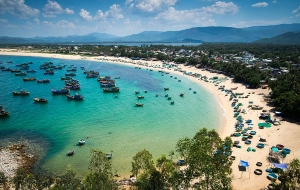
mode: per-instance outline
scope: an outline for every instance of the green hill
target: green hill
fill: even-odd
[[[300,32],[298,33],[290,32],[286,32],[286,33],[270,38],[266,38],[259,40],[255,41],[255,43],[261,43],[278,44],[300,44]]]

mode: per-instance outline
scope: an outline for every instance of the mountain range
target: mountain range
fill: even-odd
[[[80,36],[79,35],[61,36],[40,37],[26,38],[14,37],[0,36],[0,44],[33,44],[40,43],[38,44],[57,43],[90,43],[113,42],[143,42],[147,43],[152,42],[186,42],[190,43],[217,42],[227,42],[248,43],[252,42],[259,43],[269,43],[292,44],[300,44],[300,23],[293,24],[287,24],[264,26],[256,26],[244,28],[224,27],[220,26],[200,27],[196,27],[178,31],[168,31],[164,32],[158,31],[146,31],[136,34],[128,35],[130,36],[120,37],[105,33],[92,33]]]

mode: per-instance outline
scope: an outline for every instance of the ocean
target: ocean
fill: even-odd
[[[39,163],[41,168],[57,175],[63,174],[68,165],[73,166],[78,175],[83,177],[87,174],[90,157],[90,151],[93,147],[107,153],[113,151],[112,166],[114,171],[127,178],[130,174],[132,157],[139,151],[146,149],[152,154],[155,160],[163,154],[168,155],[171,150],[175,150],[175,145],[178,140],[185,137],[193,137],[198,130],[203,127],[219,130],[220,106],[211,93],[196,83],[182,76],[182,73],[167,74],[156,71],[151,71],[144,68],[140,69],[131,64],[125,65],[84,60],[74,60],[34,57],[0,56],[1,66],[17,69],[16,64],[31,62],[30,69],[36,69],[37,73],[29,73],[25,76],[16,76],[9,71],[0,71],[0,104],[10,113],[9,117],[0,117],[0,136],[1,140],[18,141],[25,140],[39,145],[42,157]],[[39,65],[45,62],[52,62],[56,65],[60,64],[77,66],[75,79],[79,80],[81,90],[72,90],[71,95],[77,93],[84,96],[84,100],[80,101],[67,100],[66,95],[52,95],[52,88],[62,88],[65,82],[59,78],[65,75],[67,67],[61,70],[56,70],[54,75],[44,75],[44,70],[40,70]],[[116,80],[116,86],[120,87],[120,93],[104,93],[96,78],[86,78],[80,66],[84,66],[86,70],[95,70],[100,72],[100,76],[121,77]],[[38,83],[34,81],[23,82],[22,78],[31,76],[40,79],[50,79],[50,83]],[[13,96],[12,92],[22,89],[28,90],[30,94],[26,96]],[[37,103],[32,100],[37,97],[44,97],[48,99],[48,103]],[[85,139],[86,143],[82,146],[77,146],[79,139]],[[65,156],[69,150],[75,150],[75,154],[71,156]],[[144,96],[144,99],[138,99],[135,91],[140,91],[140,95]],[[144,107],[136,107],[135,102],[144,104]],[[184,98],[178,95],[184,92]],[[166,93],[172,100],[166,99]],[[163,90],[168,87],[168,91]],[[172,106],[171,101],[175,102]]]

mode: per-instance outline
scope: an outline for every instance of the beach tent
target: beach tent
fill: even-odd
[[[271,127],[271,123],[258,123],[259,128],[260,127],[264,127],[269,128]]]
[[[240,166],[247,167],[249,166],[248,162],[243,160],[240,160]]]
[[[273,147],[271,148],[272,152],[276,152],[275,153],[279,152],[279,151],[277,147]]]
[[[286,163],[280,164],[274,163],[273,161],[273,164],[275,168],[286,169],[288,168]]]

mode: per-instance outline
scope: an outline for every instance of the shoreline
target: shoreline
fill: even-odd
[[[223,139],[235,132],[234,125],[236,121],[234,117],[233,108],[229,100],[229,96],[226,96],[225,93],[218,89],[220,85],[225,85],[226,89],[237,88],[234,92],[239,92],[250,96],[247,98],[238,98],[239,103],[243,104],[243,109],[245,109],[246,113],[241,115],[245,120],[250,119],[252,120],[254,125],[253,129],[258,133],[253,136],[251,147],[256,149],[256,152],[247,152],[247,146],[241,139],[241,137],[232,137],[233,142],[239,140],[243,148],[232,148],[233,152],[232,154],[237,158],[233,162],[232,168],[233,170],[233,180],[232,184],[235,189],[257,189],[267,187],[271,182],[266,178],[267,174],[265,171],[260,177],[252,172],[256,169],[262,169],[263,171],[267,168],[271,167],[271,165],[266,158],[269,153],[269,149],[277,144],[282,144],[293,151],[284,160],[284,162],[288,162],[295,158],[300,158],[300,150],[298,150],[300,140],[296,134],[300,134],[300,125],[295,123],[290,123],[286,121],[282,121],[280,125],[269,128],[262,129],[258,129],[257,123],[262,122],[258,117],[262,110],[254,110],[249,107],[251,100],[256,105],[262,106],[265,110],[270,111],[272,118],[274,117],[271,111],[273,107],[269,106],[266,97],[270,91],[267,89],[248,89],[243,85],[239,83],[235,83],[230,79],[227,80],[218,84],[211,82],[206,82],[195,77],[181,73],[172,69],[168,69],[160,67],[148,67],[151,65],[162,65],[162,61],[154,61],[132,60],[128,58],[124,58],[97,56],[89,56],[54,54],[27,52],[20,52],[10,49],[0,49],[0,55],[43,57],[76,60],[86,60],[98,62],[106,62],[114,64],[118,64],[132,66],[138,66],[142,68],[150,68],[154,70],[161,70],[173,73],[179,74],[191,81],[196,83],[212,93],[218,105],[219,119],[220,124],[217,130],[221,138]],[[221,78],[227,77],[224,75],[215,73],[211,73],[205,70],[199,69],[192,67],[181,65],[179,67],[187,72],[197,73],[210,78],[217,76]],[[244,160],[248,161],[250,166],[246,172],[241,172],[238,170],[239,160]],[[266,137],[267,141],[264,149],[260,149],[256,148],[256,145],[259,141],[259,137]],[[262,167],[256,167],[256,162],[262,162]],[[147,62],[149,66],[145,66]]]

